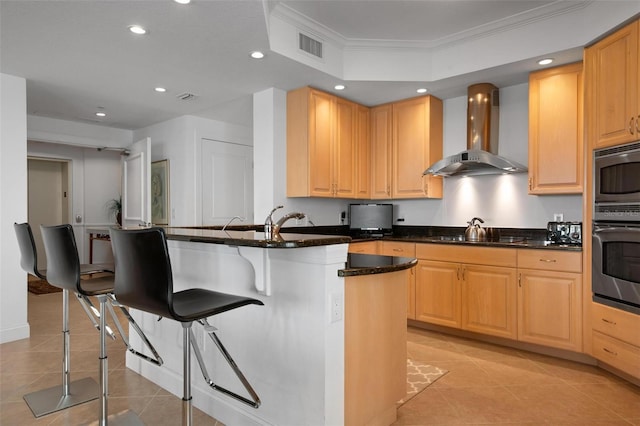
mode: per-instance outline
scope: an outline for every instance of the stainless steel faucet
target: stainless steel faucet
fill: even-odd
[[[270,212],[265,221],[264,230],[266,239],[272,241],[281,239],[280,234],[280,229],[288,220],[293,219],[301,219],[307,216],[306,214],[301,212],[292,212],[288,213],[280,218],[275,224],[273,221],[273,213],[277,210],[284,207],[281,205],[276,207]]]
[[[264,228],[265,238],[269,240],[273,240],[273,218],[272,216],[275,211],[284,207],[283,205],[279,205],[272,209],[265,220]]]
[[[287,214],[280,218],[272,228],[272,239],[279,236],[280,230],[282,226],[286,222],[291,219],[295,218],[296,219],[303,219],[306,215],[301,212],[292,212]]]

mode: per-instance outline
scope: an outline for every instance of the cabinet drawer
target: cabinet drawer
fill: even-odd
[[[517,258],[517,264],[518,268],[557,271],[582,273],[582,252],[574,252],[554,250],[540,250],[518,249]]]
[[[378,254],[378,241],[366,241],[360,242],[350,243],[348,249],[348,253],[371,254]]]
[[[603,362],[627,373],[637,378],[640,378],[640,348],[628,344],[601,333],[597,331],[593,331],[592,342],[592,353],[595,358]]]
[[[456,244],[416,244],[416,257],[420,259],[429,260],[493,266],[516,267],[517,261],[516,249],[506,248],[484,247],[473,247]]]
[[[636,346],[640,346],[640,316],[624,311],[613,308],[597,303],[592,303],[592,328],[600,332]]]
[[[415,257],[415,243],[410,243],[391,241],[381,241],[380,254],[390,256]]]

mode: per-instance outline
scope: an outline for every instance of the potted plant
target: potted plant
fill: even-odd
[[[119,199],[113,199],[109,201],[108,201],[106,206],[108,211],[110,215],[114,215],[115,217],[116,223],[121,226],[122,222],[121,220],[122,202],[121,197],[117,198]]]

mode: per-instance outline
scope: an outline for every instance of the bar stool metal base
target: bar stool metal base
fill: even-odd
[[[69,387],[70,391],[68,395],[63,395],[63,386],[59,385],[24,395],[23,398],[36,418],[62,410],[70,407],[99,398],[100,390],[98,384],[91,378],[84,378],[79,380],[71,382]]]
[[[106,423],[110,426],[144,426],[144,424],[139,418],[136,413],[130,410],[127,410],[122,412],[114,414],[109,416]],[[103,424],[99,419],[99,421],[94,421],[88,425],[92,426]]]

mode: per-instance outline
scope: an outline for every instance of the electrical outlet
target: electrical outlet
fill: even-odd
[[[556,222],[561,222],[565,219],[564,218],[562,213],[554,213],[553,217],[553,221]]]
[[[343,316],[343,295],[340,293],[331,293],[331,322],[337,322],[342,320]]]

